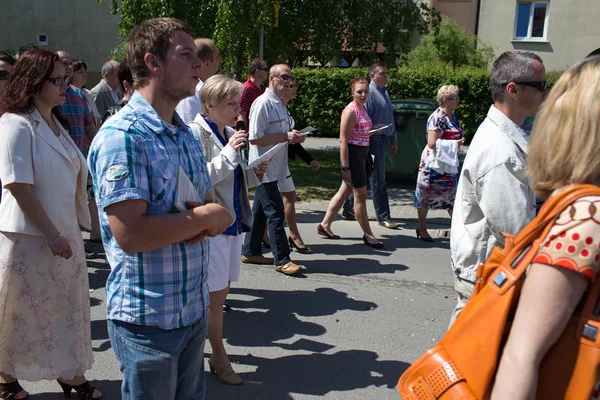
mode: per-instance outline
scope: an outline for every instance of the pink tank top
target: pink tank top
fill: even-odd
[[[352,101],[347,107],[353,110],[355,115],[355,124],[350,136],[348,143],[354,145],[364,147],[369,147],[369,132],[372,128],[373,124],[370,118],[367,113],[364,109],[359,107]]]

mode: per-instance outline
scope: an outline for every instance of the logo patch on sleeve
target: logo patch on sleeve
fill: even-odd
[[[124,165],[114,165],[109,167],[105,175],[106,180],[110,182],[114,182],[122,180],[128,177],[130,172],[129,168]]]

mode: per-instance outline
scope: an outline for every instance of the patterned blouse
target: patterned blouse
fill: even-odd
[[[548,236],[543,243],[533,262],[552,266],[565,268],[582,273],[593,282],[600,268],[600,196],[589,196],[578,200],[566,209],[559,217],[555,224],[551,229]]]
[[[369,147],[369,132],[372,128],[373,124],[365,109],[360,107],[353,102],[352,102],[345,108],[349,108],[353,110],[355,114],[355,124],[350,136],[348,143],[354,145],[364,147]]]

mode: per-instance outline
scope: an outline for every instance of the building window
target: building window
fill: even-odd
[[[548,14],[549,2],[518,2],[517,7],[514,38],[517,40],[544,40],[546,37],[548,21]]]
[[[45,34],[38,34],[36,44],[39,45],[48,45],[48,36]]]

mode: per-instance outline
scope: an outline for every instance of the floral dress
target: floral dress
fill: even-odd
[[[454,204],[458,179],[458,174],[441,174],[430,168],[427,162],[433,150],[426,146],[422,153],[419,168],[415,193],[414,206],[418,208],[437,209],[452,209]],[[427,131],[435,131],[442,134],[441,140],[460,140],[463,136],[463,128],[453,114],[449,116],[439,107],[429,118],[427,124]]]
[[[53,256],[49,249],[45,238],[30,235],[0,232],[0,303],[2,307],[0,314],[0,371],[20,379],[33,381],[62,378],[69,380],[91,368],[93,361],[93,353],[91,343],[89,288],[86,259],[82,237],[73,203],[73,224],[70,232],[62,232],[63,236],[69,243],[74,255],[69,259]],[[64,137],[65,130],[59,139],[69,156],[78,175],[82,172],[77,148]]]

